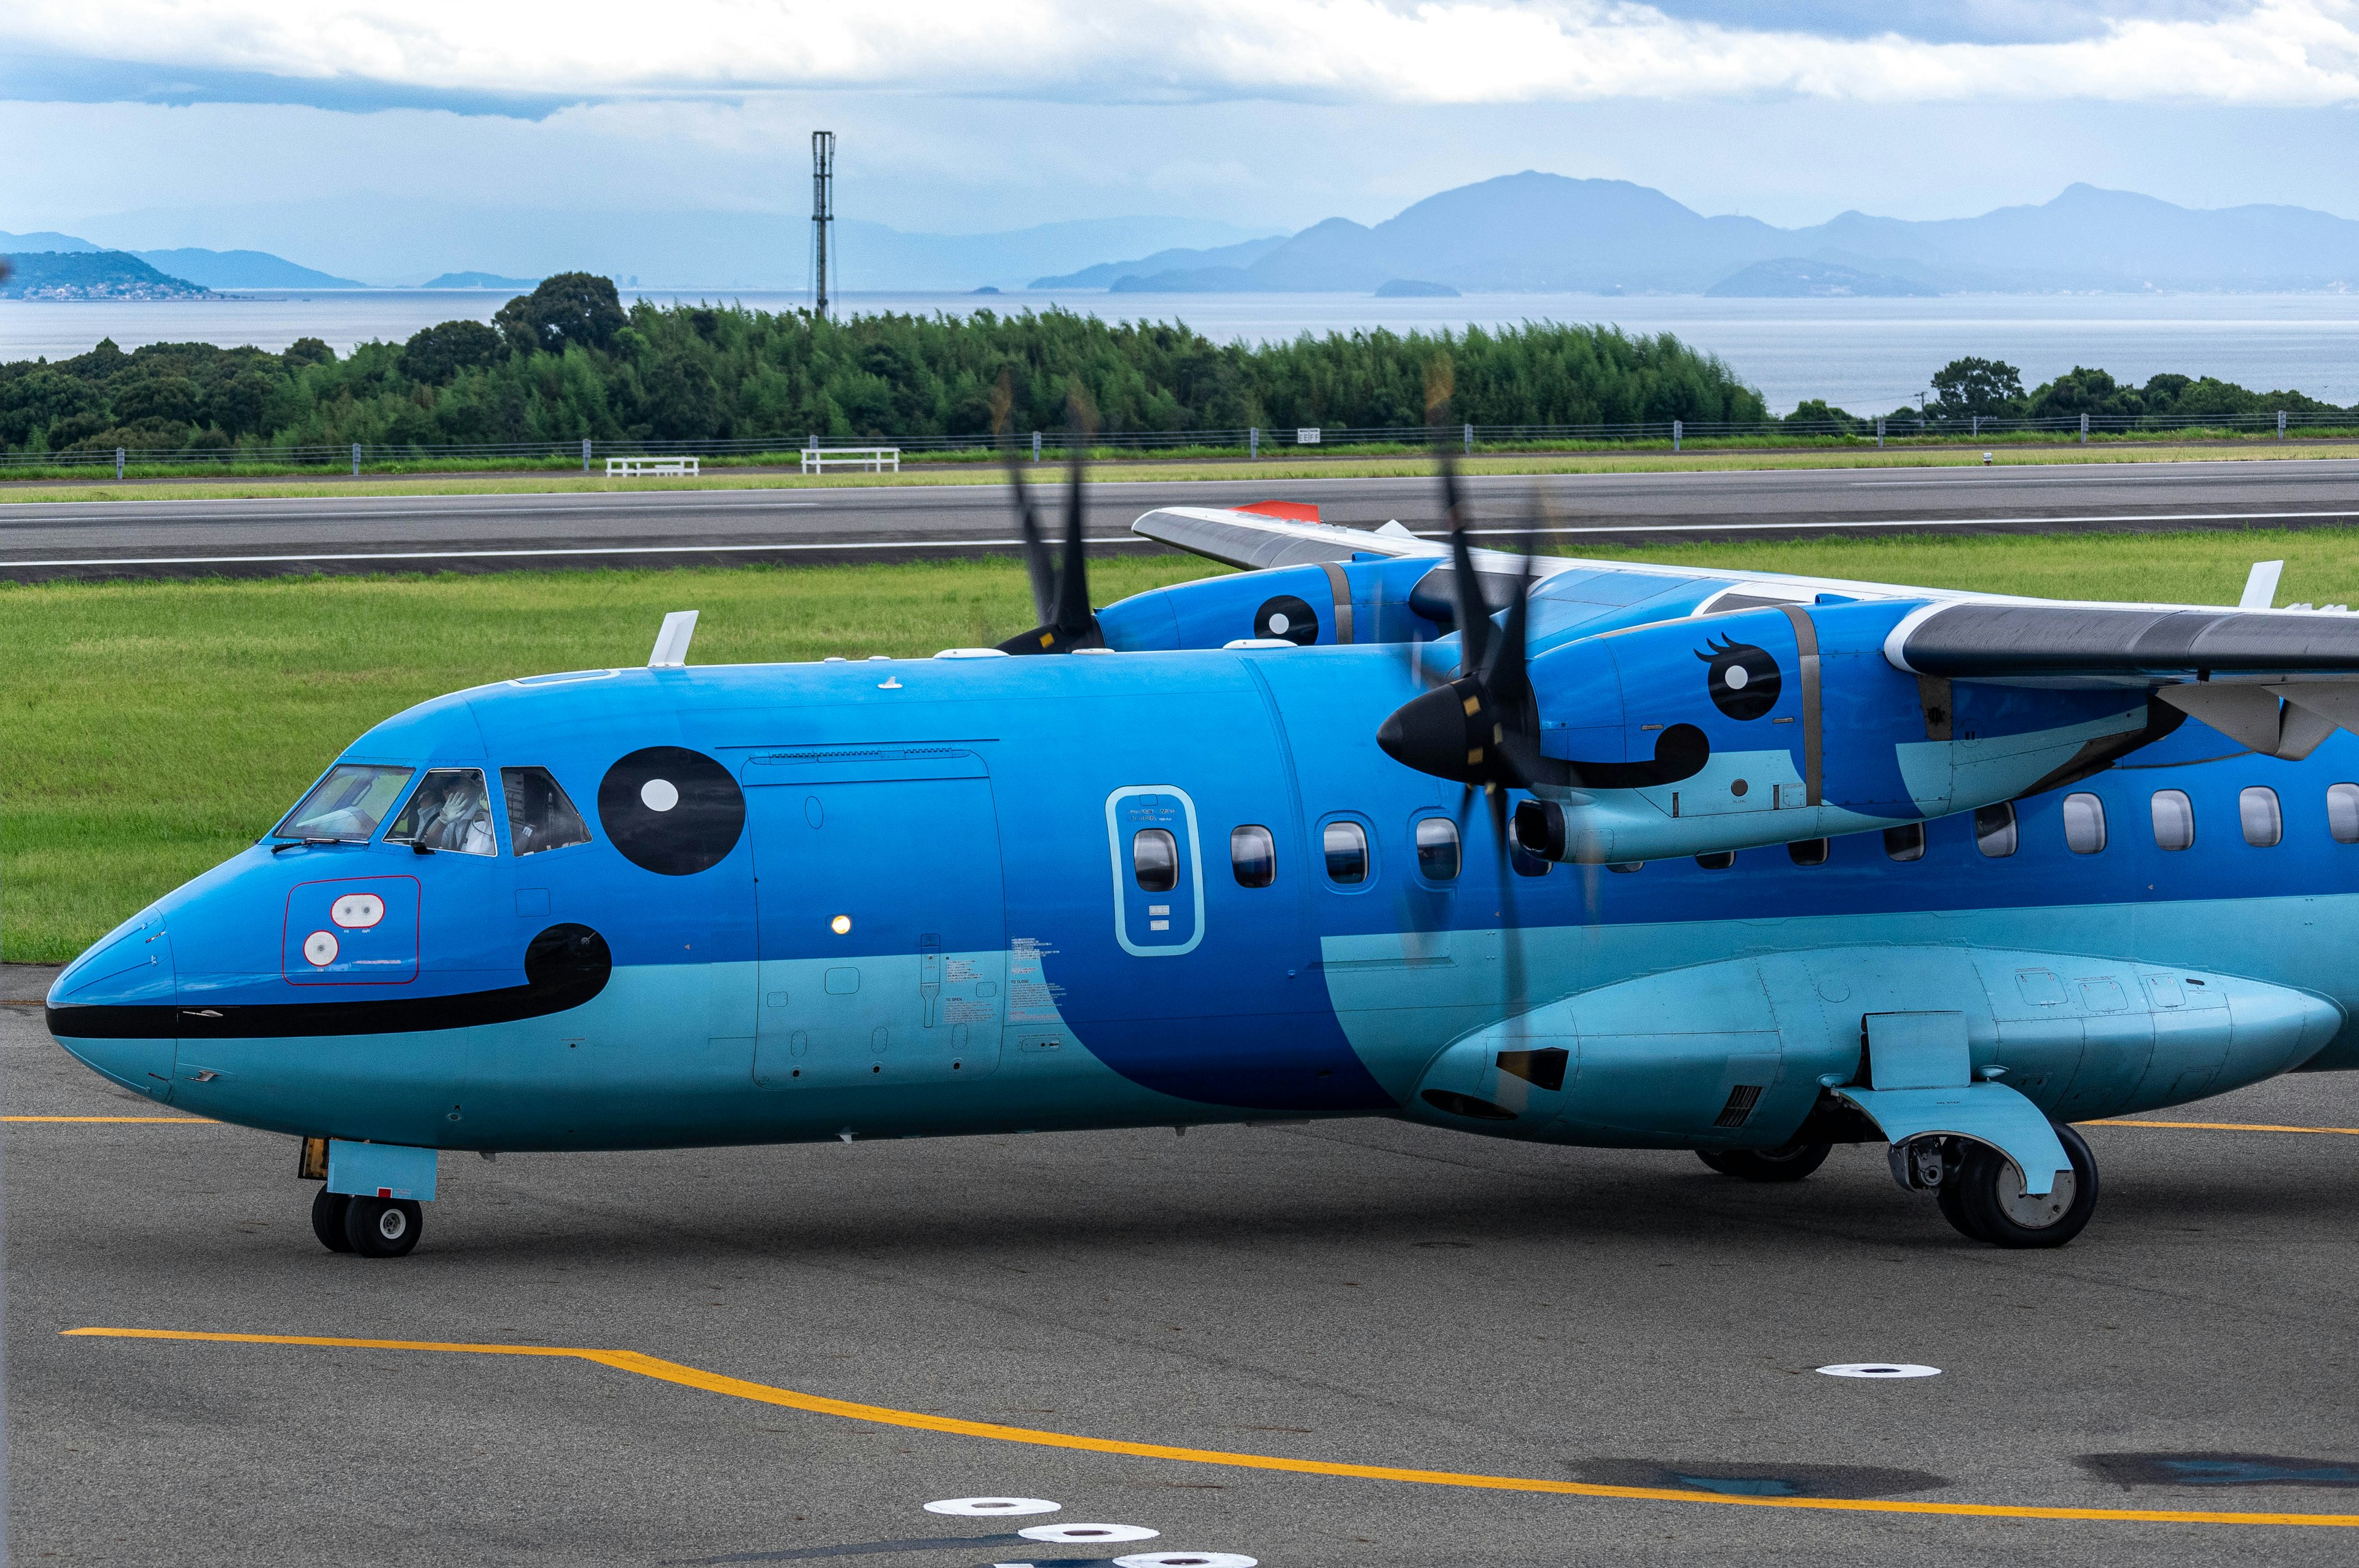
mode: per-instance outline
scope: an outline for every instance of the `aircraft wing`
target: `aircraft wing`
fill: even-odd
[[[1131,524],[1135,534],[1238,568],[1253,569],[1348,561],[1356,557],[1447,557],[1446,544],[1416,536],[1396,522],[1375,531],[1265,515],[1245,511],[1205,507],[1169,507],[1149,512]]]
[[[1925,606],[1897,624],[1884,644],[1886,660],[1905,671],[1926,676],[2054,687],[2137,687],[2257,751],[2288,759],[2304,756],[2338,726],[2359,730],[2359,618],[2339,611],[2213,609],[2208,607],[2055,602],[1957,602]]]

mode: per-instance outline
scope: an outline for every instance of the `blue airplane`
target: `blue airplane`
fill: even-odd
[[[2099,1172],[2073,1122],[2187,1103],[2282,1073],[2359,1067],[2353,948],[2359,821],[2359,620],[2329,609],[2085,603],[1479,550],[1451,479],[1448,540],[1319,524],[1305,507],[1159,509],[1135,532],[1245,569],[1090,607],[1077,469],[1060,555],[1020,500],[1041,625],[997,648],[797,665],[688,666],[693,611],[668,617],[648,665],[500,680],[419,705],[363,734],[258,843],[134,915],[61,973],[47,1001],[50,1033],[99,1074],[181,1110],[296,1137],[323,1245],[380,1258],[414,1248],[442,1152],[623,1150],[1381,1115],[1543,1143],[1689,1151],[1732,1178],[1798,1181],[1842,1141],[1886,1144],[1892,1173],[1970,1238],[2011,1249],[2063,1245],[2092,1216]]]

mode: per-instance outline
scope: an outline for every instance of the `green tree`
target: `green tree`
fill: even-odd
[[[1935,400],[1926,410],[1927,414],[1951,417],[2007,416],[2021,411],[2025,395],[2017,368],[2004,362],[1973,357],[1957,358],[1932,374],[1930,384]]]
[[[497,312],[494,321],[513,350],[519,352],[560,351],[568,345],[603,349],[609,345],[627,319],[612,280],[585,272],[558,274],[542,281],[530,295],[514,297]]]
[[[423,329],[408,340],[397,362],[399,373],[413,383],[429,386],[445,385],[463,371],[490,365],[505,356],[507,350],[499,332],[480,321],[453,320]]]

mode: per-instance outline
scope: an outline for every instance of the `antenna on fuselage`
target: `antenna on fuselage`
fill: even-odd
[[[690,610],[669,612],[666,615],[647,665],[650,669],[685,667],[690,644],[698,621],[699,611]]]

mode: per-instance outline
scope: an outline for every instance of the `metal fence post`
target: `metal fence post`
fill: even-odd
[[[351,447],[352,474],[355,479],[359,476],[361,461],[361,444],[356,442]]]
[[[1879,449],[1884,449],[1886,422],[1886,416],[1879,416],[1876,419],[1876,443]]]
[[[582,471],[586,477],[591,471],[592,455],[592,438],[584,438],[581,444]]]
[[[1249,428],[1249,459],[1257,460],[1259,430],[1257,427]]]
[[[1672,423],[1672,438],[1674,452],[1678,453],[1681,449],[1683,434],[1683,420],[1674,419]]]
[[[1472,456],[1473,446],[1473,427],[1470,421],[1463,426],[1464,452],[1467,456]]]
[[[118,481],[124,479],[125,453],[123,448],[117,447],[115,453],[115,473]]]
[[[1032,460],[1036,464],[1040,460],[1042,449],[1042,433],[1036,429],[1032,434]]]
[[[2088,443],[2088,438],[2090,427],[2090,416],[2084,413],[2080,416],[2079,423],[2080,443],[2084,446]]]
[[[1979,435],[1979,427],[1980,415],[1972,416],[1972,427],[1970,438],[1978,440]]]
[[[2287,412],[2279,409],[2277,413],[2277,439],[2282,442],[2286,438],[2288,419]]]

